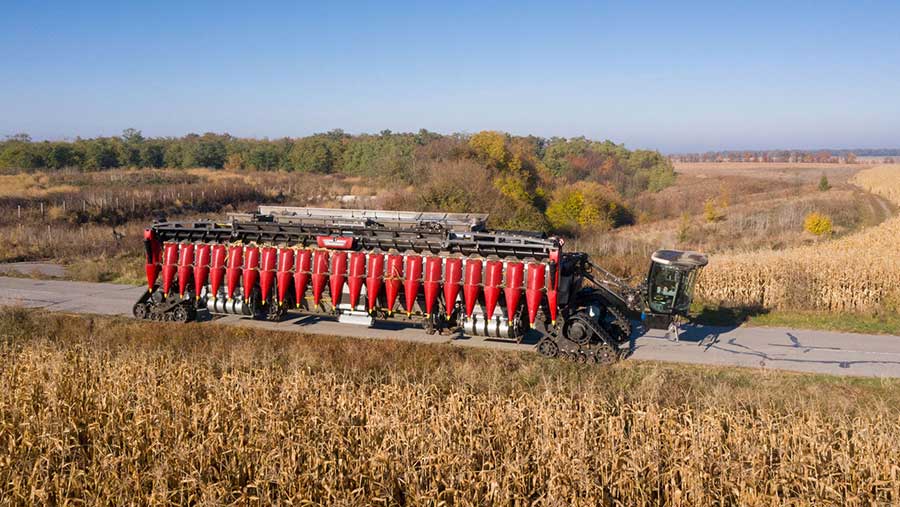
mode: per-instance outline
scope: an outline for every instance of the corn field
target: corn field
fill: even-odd
[[[782,250],[718,255],[712,257],[710,264],[701,277],[698,292],[699,299],[706,301],[780,309],[802,309],[855,312],[897,311],[900,307],[900,217],[895,216],[879,225],[830,242]],[[852,181],[857,185],[900,206],[900,166],[878,166],[861,171]]]
[[[5,309],[0,318],[0,504],[142,504],[537,505],[886,505],[900,502],[900,385],[894,382],[836,378],[827,382],[809,376],[629,362],[603,369],[522,355],[393,342],[376,342],[204,326],[149,325],[128,320],[68,317]]]

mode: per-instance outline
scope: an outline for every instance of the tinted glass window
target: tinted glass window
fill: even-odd
[[[649,305],[652,311],[658,313],[671,313],[673,308],[678,287],[679,271],[670,267],[654,263],[652,267],[648,286],[649,290]]]

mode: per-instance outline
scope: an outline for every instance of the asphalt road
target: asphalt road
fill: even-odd
[[[843,375],[882,377],[900,377],[900,336],[869,335],[777,328],[688,326],[681,334],[681,340],[677,343],[665,336],[665,332],[652,330],[632,339],[630,359],[777,369]],[[145,289],[124,285],[0,277],[0,305],[15,305],[44,308],[52,311],[117,315],[130,315],[132,306]],[[377,339],[394,339],[426,343],[451,343],[455,345],[514,350],[534,350],[533,344],[517,344],[486,339],[427,335],[418,327],[380,324],[372,328],[350,325],[322,319],[294,317],[278,323],[262,322],[230,316],[216,319],[214,323],[251,327]]]

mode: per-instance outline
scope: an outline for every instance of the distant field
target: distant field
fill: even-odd
[[[675,170],[680,174],[702,177],[729,175],[733,176],[792,181],[799,179],[805,182],[818,181],[823,173],[834,183],[843,183],[859,171],[865,169],[870,166],[855,164],[797,163],[709,162],[691,163],[675,162]]]

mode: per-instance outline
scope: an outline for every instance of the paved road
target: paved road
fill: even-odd
[[[683,331],[680,342],[670,341],[662,331],[651,331],[631,341],[631,357],[640,360],[657,360],[704,364],[728,365],[847,375],[886,377],[900,377],[900,336],[867,335],[790,329],[749,327],[727,328],[692,326]],[[144,289],[124,285],[0,277],[0,305],[18,305],[65,312],[130,315],[131,308]],[[455,345],[515,350],[533,350],[533,344],[517,344],[477,338],[452,338],[445,336],[428,336],[418,328],[393,325],[386,327],[365,328],[313,318],[293,318],[277,323],[256,321],[231,316],[217,319],[215,323],[282,330],[382,339],[395,339],[427,343],[451,343]]]

